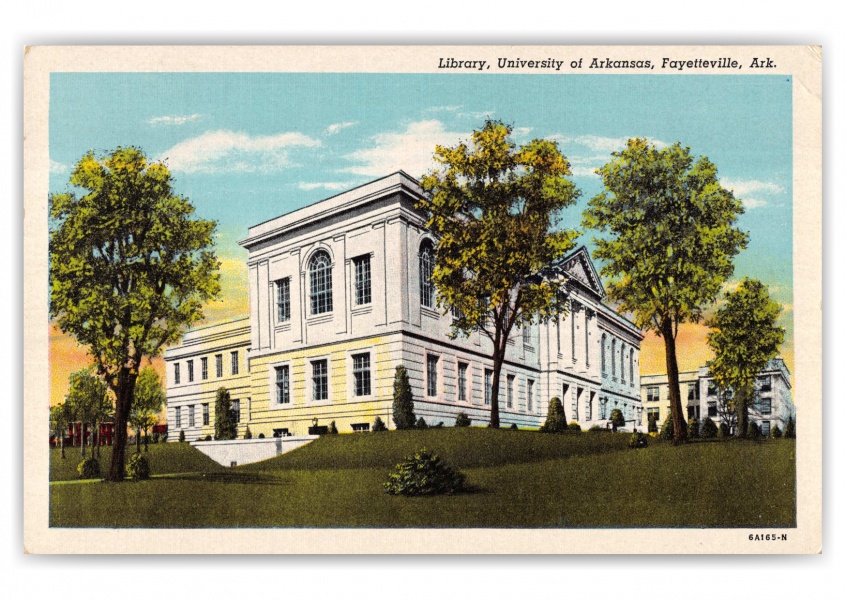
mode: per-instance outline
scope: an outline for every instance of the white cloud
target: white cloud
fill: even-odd
[[[768,205],[767,201],[761,199],[745,198],[741,199],[743,206],[747,209],[751,209],[758,208]]]
[[[305,191],[311,191],[317,189],[333,190],[334,191],[347,189],[353,186],[353,184],[348,182],[298,182],[298,188]]]
[[[49,164],[49,172],[56,174],[64,174],[68,172],[68,167],[61,163],[50,159]]]
[[[335,134],[344,129],[358,124],[358,122],[343,122],[341,123],[337,123],[331,124],[325,128],[325,134],[331,135]]]
[[[770,182],[764,182],[757,180],[736,180],[722,179],[721,183],[724,187],[733,191],[736,195],[741,196],[751,193],[781,193],[785,190],[780,186]]]
[[[558,142],[563,154],[567,157],[571,164],[571,171],[575,177],[600,177],[594,172],[612,159],[611,153],[623,150],[629,139],[637,136],[611,137],[588,134],[576,136],[568,136],[561,134],[555,134],[548,137]],[[668,145],[661,140],[646,138],[648,142],[659,148],[663,148]]]
[[[533,128],[529,127],[515,127],[512,133],[514,137],[519,138],[524,138],[528,137]]]
[[[346,160],[359,163],[343,170],[365,176],[382,176],[402,169],[416,178],[436,165],[432,159],[436,144],[453,146],[463,139],[469,139],[470,133],[448,132],[439,120],[427,120],[410,123],[404,132],[377,134],[371,138],[371,147],[358,150],[345,156]]]
[[[463,118],[476,119],[480,120],[493,118],[494,111],[473,111],[463,112],[457,113],[457,116]]]
[[[206,173],[272,171],[291,166],[288,157],[288,147],[314,147],[322,145],[320,141],[298,132],[288,132],[265,136],[251,136],[247,134],[228,130],[207,131],[196,137],[182,141],[160,155],[159,159],[166,159],[171,170],[189,173],[200,172]]]
[[[437,106],[431,107],[424,109],[424,112],[455,112],[463,106],[461,105],[452,105],[448,106]]]
[[[167,115],[150,118],[147,122],[152,125],[172,125],[179,126],[189,122],[194,122],[200,119],[202,115],[197,113],[190,115],[177,115],[169,116]]]

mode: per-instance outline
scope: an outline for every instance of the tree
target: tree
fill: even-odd
[[[392,409],[394,422],[397,429],[414,429],[416,422],[416,418],[414,413],[413,396],[407,372],[404,366],[398,365],[396,368],[393,389],[393,402]]]
[[[748,407],[755,399],[755,384],[757,375],[778,352],[778,348],[784,342],[785,330],[776,324],[782,309],[779,304],[771,299],[767,286],[755,279],[743,278],[736,290],[726,292],[722,304],[707,324],[712,330],[708,335],[708,343],[715,355],[709,366],[710,373],[719,389],[731,391],[736,415],[738,436],[743,436],[748,431]]]
[[[453,148],[437,146],[433,158],[443,166],[422,177],[421,185],[428,195],[418,204],[428,216],[427,226],[436,236],[435,263],[431,279],[436,291],[437,307],[453,311],[453,335],[467,335],[479,329],[493,344],[493,369],[490,426],[499,427],[499,380],[508,340],[515,327],[523,327],[561,315],[567,309],[559,261],[575,246],[576,231],[559,228],[561,211],[575,202],[580,193],[569,179],[570,165],[553,141],[536,139],[518,148],[510,139],[512,126],[488,119],[481,130],[473,132],[471,146],[461,143]]]
[[[50,407],[50,422],[51,428],[61,448],[61,458],[66,459],[64,444],[64,439],[71,421],[70,411],[66,401]]]
[[[210,248],[216,222],[192,218],[194,208],[186,199],[173,193],[171,174],[163,163],[149,163],[140,148],[120,148],[98,159],[91,151],[81,158],[71,173],[70,184],[83,191],[50,195],[50,314],[62,331],[73,336],[94,358],[97,372],[116,396],[114,445],[108,481],[123,480],[127,425],[142,359],[157,356],[165,345],[176,342],[185,328],[203,318],[202,305],[219,294],[219,263]]]
[[[148,429],[158,423],[158,414],[161,410],[165,400],[165,394],[162,388],[161,381],[157,373],[151,366],[142,369],[137,380],[133,402],[129,420],[131,425],[136,431],[136,452],[140,452],[140,442],[142,430],[147,439]],[[148,451],[147,442],[145,438],[145,451]]]
[[[554,433],[565,431],[567,428],[567,424],[563,404],[559,398],[556,396],[551,398],[549,402],[547,416],[543,425],[541,426],[540,431]]]
[[[795,421],[790,416],[788,422],[785,428],[784,437],[789,439],[796,438]]]
[[[719,184],[716,166],[704,156],[694,160],[689,148],[682,148],[679,143],[660,149],[643,139],[630,139],[623,151],[612,153],[613,159],[597,171],[606,189],[592,199],[583,215],[583,225],[606,235],[594,239],[593,257],[603,262],[600,273],[608,279],[608,297],[621,311],[631,313],[637,326],[654,332],[664,340],[675,444],[685,441],[685,421],[681,401],[676,350],[676,339],[681,323],[701,321],[704,309],[716,299],[721,285],[733,272],[733,257],[748,244],[748,235],[733,225],[744,210],[739,199]]]
[[[80,422],[82,459],[86,457],[86,438],[85,431],[87,425],[91,425],[93,429],[96,424],[110,415],[113,407],[109,392],[103,381],[93,373],[87,368],[75,372],[70,375],[70,383],[69,390],[65,403],[72,422]]]
[[[611,413],[611,420],[613,431],[616,432],[619,427],[625,427],[625,418],[623,412],[618,408],[614,408]]]
[[[215,440],[231,440],[237,438],[237,426],[231,400],[230,393],[225,387],[220,387],[216,393],[215,408]]]
[[[717,386],[717,399],[716,403],[717,415],[719,416],[721,424],[725,424],[730,432],[737,431],[738,422],[737,419],[737,413],[735,403],[735,397],[731,389],[724,389]]]

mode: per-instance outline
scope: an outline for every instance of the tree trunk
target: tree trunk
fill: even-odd
[[[144,451],[147,452],[149,451],[148,447],[149,443],[149,439],[148,428],[144,427]]]
[[[123,368],[119,374],[116,393],[115,420],[115,428],[113,436],[113,449],[108,481],[119,482],[125,478],[125,455],[127,440],[127,429],[137,375],[130,372],[129,368]]]
[[[141,431],[140,427],[135,429],[136,445],[136,453],[140,453],[141,451]]]
[[[64,441],[64,432],[60,430],[59,438],[60,436],[61,457],[62,459],[66,459]]]
[[[668,377],[671,413],[674,429],[673,444],[677,445],[686,441],[687,437],[686,426],[681,399],[675,339],[672,321],[668,318],[661,321],[661,334],[664,339],[667,373]]]
[[[495,428],[500,428],[499,403],[498,397],[499,391],[500,374],[503,361],[504,349],[495,348],[493,359],[493,371],[491,397],[491,414],[490,427]]]
[[[80,426],[80,430],[81,452],[81,456],[83,460],[86,458],[86,447],[85,443],[86,441],[85,436],[85,423],[81,421]]]
[[[746,391],[736,392],[736,402],[735,406],[737,425],[737,436],[743,438],[747,437],[748,419],[748,413],[747,409],[748,405]]]

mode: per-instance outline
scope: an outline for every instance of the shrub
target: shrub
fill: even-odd
[[[518,425],[517,427],[516,423],[512,423],[509,429],[512,430],[518,430]]]
[[[77,468],[80,479],[90,479],[99,478],[101,474],[99,461],[95,458],[89,456],[80,462]]]
[[[541,432],[545,432],[554,433],[566,430],[567,426],[563,406],[559,398],[556,396],[550,399],[549,404],[547,417],[545,422],[540,429]]]
[[[588,431],[591,432],[600,432],[604,431],[604,428],[603,428],[598,425],[594,425],[590,427]]]
[[[781,429],[777,426],[779,425],[776,425],[772,428],[771,433],[771,437],[774,439],[778,439],[783,437],[783,435]]]
[[[755,440],[760,439],[761,435],[760,429],[758,427],[755,423],[750,421],[747,427],[746,436],[747,438]]]
[[[616,432],[618,427],[622,427],[625,426],[625,419],[623,414],[621,410],[616,408],[611,411],[611,420],[613,431]]]
[[[385,424],[379,416],[376,416],[372,426],[372,431],[375,432],[387,431],[387,428]]]
[[[787,424],[785,428],[784,437],[787,438],[795,438],[796,436],[795,423],[792,417],[790,417]]]
[[[215,433],[214,435],[216,440],[231,440],[237,438],[237,424],[235,421],[235,415],[232,409],[230,393],[224,386],[217,390],[215,402]]]
[[[465,412],[459,412],[456,417],[455,423],[455,427],[469,427],[471,424],[471,420]]]
[[[265,439],[265,435],[264,433],[260,433],[258,436],[258,439]]]
[[[688,437],[692,439],[696,439],[700,437],[700,424],[699,420],[695,418],[691,418],[688,422]]]
[[[209,434],[210,435],[206,435],[204,439],[206,441],[212,441],[213,437]]]
[[[716,437],[718,433],[718,429],[716,423],[708,416],[702,424],[701,429],[701,437],[703,438],[710,439]]]
[[[567,430],[572,432],[581,433],[582,429],[579,423],[574,421],[575,422],[571,422],[567,427]]]
[[[136,481],[148,479],[150,478],[150,464],[147,458],[143,455],[139,453],[135,453],[131,457],[126,466],[126,472],[128,477]]]
[[[629,441],[629,448],[637,449],[640,448],[646,448],[648,445],[648,436],[647,436],[640,432],[634,432],[631,437]]]
[[[658,431],[657,418],[654,412],[648,415],[648,425],[647,430],[651,433],[657,433]]]
[[[338,434],[338,429],[337,429],[335,421],[333,420],[330,424],[327,433],[330,434]]]
[[[179,442],[185,442],[186,440],[184,430],[180,430],[179,437]]]
[[[159,439],[160,437],[158,433],[153,433],[152,436],[152,443],[157,444],[155,443],[159,443]]]
[[[720,422],[718,430],[718,437],[722,438],[726,438],[730,437],[730,431],[729,426],[724,422]]]
[[[246,428],[244,435],[244,439],[248,440],[253,438],[249,425]]]
[[[423,417],[421,417],[416,420],[415,428],[420,429],[427,429],[428,427],[427,423]]]
[[[414,413],[413,396],[407,372],[404,366],[399,365],[396,367],[393,390],[393,419],[397,429],[413,429],[416,421]]]
[[[465,485],[465,476],[441,460],[438,455],[430,452],[424,448],[417,452],[413,457],[407,458],[404,462],[397,464],[395,471],[389,475],[388,481],[383,484],[386,492],[393,495],[417,496],[441,494],[452,494],[462,491]]]
[[[672,415],[668,415],[665,420],[661,427],[660,432],[660,438],[666,440],[672,440],[674,436],[674,423],[672,417]]]
[[[167,442],[168,438],[168,434],[167,433],[163,433],[161,436],[161,442],[163,443]]]

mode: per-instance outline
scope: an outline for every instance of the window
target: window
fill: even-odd
[[[195,405],[190,405],[186,408],[188,408],[188,427],[192,428],[195,427]]]
[[[571,357],[574,364],[577,360],[576,354],[575,327],[575,314],[578,310],[578,306],[571,302],[571,314],[569,315],[571,324]]]
[[[174,380],[175,384],[179,384],[180,382],[180,364],[175,362],[174,367]]]
[[[468,364],[460,362],[458,364],[458,402],[466,402],[467,400],[466,394],[467,384],[467,372]]]
[[[590,367],[590,330],[589,326],[590,316],[590,312],[585,308],[585,363],[586,367]]]
[[[700,399],[700,396],[698,383],[695,382],[687,384],[688,394],[688,402],[697,401]]]
[[[616,380],[617,373],[616,370],[616,340],[612,338],[611,349],[611,357],[612,377],[615,382]]]
[[[634,350],[632,349],[629,353],[629,362],[630,380],[630,384],[633,388],[635,384],[634,368],[633,365],[633,360]]]
[[[330,257],[326,251],[319,251],[310,259],[309,270],[310,293],[311,315],[317,315],[333,311],[332,288],[332,269]]]
[[[513,408],[513,393],[514,381],[515,377],[512,375],[507,375],[507,387],[506,391],[507,393],[507,405],[506,403],[507,408]]]
[[[527,346],[531,346],[531,324],[527,323],[523,325],[522,334],[523,344]]]
[[[711,417],[716,417],[717,415],[717,406],[716,402],[708,402],[708,416]]]
[[[231,351],[231,374],[236,376],[239,372],[239,366],[238,351]]]
[[[572,420],[578,422],[579,420],[579,402],[581,398],[583,392],[583,388],[577,388],[577,392],[574,399],[572,401]]]
[[[432,279],[435,261],[434,258],[434,250],[432,244],[429,240],[424,240],[420,247],[419,254],[420,294],[420,299],[421,305],[430,308],[434,308],[434,286]]]
[[[603,333],[601,337],[601,371],[603,376],[605,376],[607,372],[606,357],[606,334]]]
[[[231,406],[231,410],[233,414],[233,418],[235,423],[240,423],[241,417],[241,409],[240,400],[233,400]]]
[[[273,430],[273,437],[276,438],[286,437],[290,435],[289,433],[289,429],[287,428],[276,428],[274,429]]]
[[[484,374],[484,405],[491,405],[492,393],[492,379],[493,373],[490,369],[485,369]]]
[[[215,357],[216,378],[219,378],[223,377],[223,355],[218,353]]]
[[[434,355],[427,355],[427,395],[431,397],[437,396],[437,377],[438,357]]]
[[[201,360],[201,380],[208,380],[208,358],[204,356]]]
[[[688,419],[700,419],[700,408],[697,404],[697,406],[687,406]]]
[[[771,398],[759,398],[759,407],[761,414],[766,415],[770,415],[772,411],[772,402]]]
[[[290,291],[290,278],[283,278],[275,282],[276,293],[277,323],[283,323],[289,321],[291,314]]]
[[[767,438],[770,434],[770,421],[763,421],[762,420],[760,429],[761,431],[761,435]]]
[[[210,424],[209,403],[202,403],[202,425],[207,426]]]
[[[708,380],[707,389],[707,395],[710,396],[716,396],[718,391],[718,388],[715,382],[711,379],[712,380]]]
[[[649,422],[651,421],[655,423],[660,426],[661,423],[660,418],[660,408],[657,407],[653,408],[647,408],[647,421]]]
[[[620,359],[620,377],[622,385],[626,385],[625,370],[625,345],[621,342]]]
[[[533,396],[534,390],[534,381],[528,378],[527,383],[527,410],[531,413],[534,409],[534,400]]]
[[[182,420],[181,407],[176,407],[175,410],[175,427],[179,430],[182,426]]]
[[[354,392],[354,396],[369,396],[371,392],[370,353],[357,354],[352,356],[353,364]]]
[[[193,360],[189,360],[188,362],[187,360],[188,374],[188,381],[193,383],[194,379],[194,365]]]
[[[328,387],[328,360],[322,360],[312,361],[312,397],[313,401],[323,401],[328,400],[329,396]]]
[[[355,305],[362,305],[371,303],[371,271],[370,256],[368,255],[353,259],[355,275]]]
[[[655,402],[659,401],[660,397],[660,388],[657,386],[651,386],[647,388],[647,402]]]
[[[354,432],[366,432],[370,430],[370,424],[368,423],[352,423],[351,426]]]
[[[594,412],[593,409],[594,405],[595,393],[591,391],[586,405],[586,410],[585,419],[588,421],[592,420],[592,416]]]
[[[290,373],[288,365],[283,365],[275,368],[276,382],[276,400],[277,404],[290,404]]]
[[[757,378],[757,386],[759,391],[764,392],[772,391],[771,376],[763,376]]]

